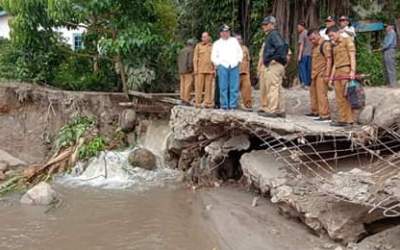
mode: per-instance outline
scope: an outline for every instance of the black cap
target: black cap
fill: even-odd
[[[220,32],[226,32],[231,30],[231,29],[228,25],[224,24],[220,27]]]
[[[332,16],[328,16],[325,20],[325,22],[333,22],[331,21],[335,22],[335,18]]]
[[[276,21],[276,18],[273,16],[268,16],[266,17],[265,17],[261,24],[264,25],[268,25],[266,24],[274,23],[275,25]]]

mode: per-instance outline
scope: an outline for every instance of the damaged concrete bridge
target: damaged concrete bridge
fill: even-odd
[[[330,127],[328,123],[317,123],[311,119],[300,115],[308,108],[307,92],[291,91],[288,95],[288,117],[276,119],[261,117],[254,113],[238,111],[207,110],[188,107],[175,107],[171,113],[171,126],[173,133],[168,143],[168,159],[172,165],[186,172],[186,176],[197,185],[214,185],[225,180],[244,180],[278,205],[284,214],[299,219],[317,233],[345,243],[357,242],[368,236],[399,224],[400,206],[400,91],[380,88],[367,89],[368,105],[362,112],[360,121],[364,124],[348,129]]]

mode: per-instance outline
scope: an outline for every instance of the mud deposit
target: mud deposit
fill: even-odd
[[[161,250],[192,249],[205,250],[220,249],[216,237],[208,230],[202,215],[203,207],[197,196],[188,191],[175,187],[153,188],[144,192],[99,190],[91,188],[68,188],[56,186],[56,190],[61,193],[63,201],[61,207],[48,211],[44,208],[22,206],[13,200],[0,201],[0,249],[39,249],[43,250],[64,249],[146,249]]]

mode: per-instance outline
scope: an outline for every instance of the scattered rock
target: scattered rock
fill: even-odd
[[[206,210],[209,211],[212,209],[212,205],[210,204],[206,206]]]
[[[137,144],[137,137],[135,132],[130,132],[126,134],[126,142],[130,145],[128,146],[133,146]]]
[[[258,204],[258,199],[259,201],[260,197],[254,197],[252,203],[252,207],[256,207]]]
[[[133,130],[135,128],[137,116],[135,111],[130,109],[127,109],[123,111],[121,115],[119,124],[121,129],[125,132],[129,132]]]
[[[58,199],[58,195],[57,194],[48,183],[44,182],[41,182],[32,188],[24,194],[20,201],[22,204],[33,205],[37,205],[44,206],[49,205]]]
[[[156,157],[152,152],[148,150],[143,148],[139,148],[132,151],[129,155],[128,160],[131,165],[131,166],[136,167],[142,168],[148,170],[154,170],[157,166],[157,161]]]
[[[335,245],[331,243],[326,243],[321,247],[324,249],[331,249],[335,247]]]
[[[371,123],[372,122],[374,118],[374,114],[375,110],[373,106],[371,105],[367,105],[361,112],[359,116],[359,122],[366,125]]]
[[[7,171],[9,167],[7,163],[3,162],[0,161],[0,172],[6,172]]]
[[[4,181],[6,178],[6,176],[3,171],[0,171],[0,181]]]
[[[5,151],[4,150],[0,150],[0,171],[2,171],[4,172],[11,168],[13,168],[25,166],[28,164],[21,160],[16,158]]]

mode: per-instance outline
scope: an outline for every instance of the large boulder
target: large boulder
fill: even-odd
[[[33,205],[37,205],[44,206],[49,205],[54,202],[57,201],[58,197],[57,193],[55,192],[49,184],[45,182],[41,182],[32,188],[24,194],[20,201],[22,204]]]
[[[150,151],[146,149],[142,148],[138,148],[133,151],[129,154],[128,159],[129,162],[133,167],[137,167],[142,168],[148,170],[154,170],[157,166],[157,160],[155,155]]]
[[[137,117],[136,113],[134,110],[126,109],[128,110],[124,110],[121,115],[120,118],[119,124],[121,129],[125,132],[129,132],[133,130],[135,128],[136,124],[137,120],[136,122]]]
[[[374,114],[375,110],[374,106],[370,105],[367,105],[361,112],[359,118],[359,122],[362,124],[366,125],[370,124],[373,120],[374,118]]]

